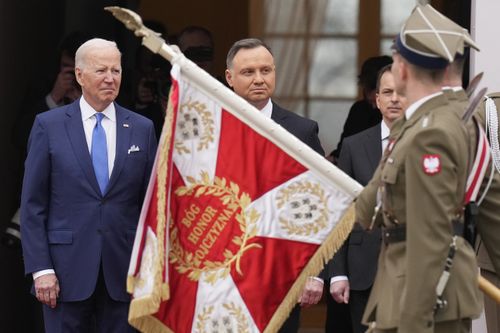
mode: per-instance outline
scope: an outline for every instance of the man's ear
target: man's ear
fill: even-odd
[[[376,93],[375,96],[375,100],[377,108],[380,110],[380,106],[379,97],[380,97],[379,93]]]
[[[408,80],[409,70],[409,66],[403,61],[401,61],[399,65],[399,73],[398,73],[400,81],[406,81]]]
[[[225,72],[225,77],[227,82],[230,87],[233,87],[232,78],[232,74],[230,70],[228,69],[226,69]]]
[[[81,69],[76,67],[75,70],[75,76],[76,80],[81,87],[82,85],[82,71]]]

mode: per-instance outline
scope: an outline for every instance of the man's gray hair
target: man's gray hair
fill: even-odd
[[[99,38],[94,38],[87,41],[80,46],[77,50],[75,54],[75,68],[83,69],[86,65],[85,61],[88,53],[91,50],[99,49],[114,48],[121,54],[115,42]]]
[[[238,41],[233,44],[228,53],[226,59],[226,63],[227,69],[233,68],[232,67],[232,65],[234,58],[239,51],[239,50],[244,49],[252,49],[256,48],[261,47],[261,46],[265,48],[272,54],[271,48],[266,44],[262,41],[256,38],[246,38],[248,39],[243,39]]]

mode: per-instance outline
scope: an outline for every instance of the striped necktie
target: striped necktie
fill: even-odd
[[[96,124],[93,130],[92,138],[91,155],[95,174],[102,194],[104,194],[106,188],[109,180],[108,167],[108,160],[107,149],[106,134],[103,127],[101,123],[104,116],[102,113],[95,113],[96,120]]]

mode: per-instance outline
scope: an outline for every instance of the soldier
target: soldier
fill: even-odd
[[[500,249],[497,245],[500,240],[500,217],[498,213],[500,208],[500,159],[496,157],[497,162],[485,163],[485,175],[477,198],[472,204],[477,206],[476,215],[472,217],[476,222],[470,227],[477,227],[480,238],[475,243],[475,232],[469,233],[469,240],[476,245],[478,256],[478,262],[483,277],[500,287],[500,280],[496,272],[500,272]],[[470,148],[474,155],[474,162],[481,148],[478,147],[479,127],[488,130],[489,138],[492,145],[492,154],[500,157],[500,152],[493,147],[499,147],[493,143],[498,141],[498,135],[493,134],[498,132],[498,121],[492,121],[492,118],[498,119],[497,105],[500,105],[500,93],[492,93],[483,99],[472,120],[467,122],[466,126],[470,142]],[[451,103],[455,103],[461,117],[469,103],[466,92],[462,88],[462,76],[465,57],[459,55],[451,65],[445,79],[445,86],[442,90]],[[486,297],[484,303],[487,329],[489,333],[500,333],[500,308],[494,299]],[[464,31],[465,43],[474,48],[478,49],[466,31]],[[471,174],[469,178],[475,175]]]
[[[463,232],[463,206],[470,155],[466,130],[458,113],[442,92],[445,73],[457,54],[463,54],[465,42],[463,31],[428,5],[416,7],[395,40],[392,71],[394,75],[397,93],[405,95],[409,106],[401,120],[396,122],[391,130],[391,138],[380,165],[370,183],[358,198],[356,206],[357,221],[370,229],[375,222],[381,224],[383,237],[378,270],[363,320],[375,332],[396,332],[400,333],[429,332],[468,332],[472,318],[480,316],[482,299],[477,283],[477,266],[474,250],[461,236]],[[451,273],[448,279],[444,271]]]
[[[481,269],[481,275],[500,288],[500,281],[499,277],[500,267],[500,248],[498,245],[500,241],[500,217],[499,213],[500,203],[500,154],[498,141],[498,112],[500,109],[500,92],[487,94],[480,105],[475,116],[479,123],[486,128],[491,145],[492,161],[488,167],[480,192],[480,197],[478,201],[477,229],[480,237],[477,242],[478,248],[478,262]],[[485,313],[487,329],[489,333],[496,333],[500,332],[500,307],[495,301],[488,297],[485,297]]]

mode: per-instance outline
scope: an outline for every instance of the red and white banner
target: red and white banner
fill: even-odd
[[[276,144],[223,108],[224,103],[206,94],[187,78],[182,76],[179,66],[174,64],[172,71],[172,90],[164,128],[151,181],[138,228],[129,270],[128,289],[133,295],[129,316],[130,323],[142,331],[153,332],[273,332],[278,329],[296,303],[307,277],[318,274],[325,263],[341,245],[352,227],[353,216],[344,216],[355,196],[333,184],[320,173],[300,163]],[[297,140],[298,151],[311,149],[286,132],[284,140]],[[269,129],[278,126],[270,119],[266,119]]]

